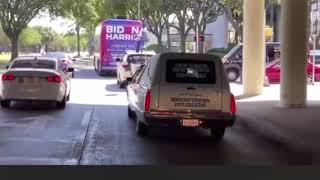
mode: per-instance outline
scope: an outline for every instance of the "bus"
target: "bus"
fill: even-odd
[[[108,74],[116,74],[117,70],[117,63],[116,59],[120,58],[120,60],[124,56],[126,51],[131,50],[139,51],[143,46],[143,23],[137,20],[119,19],[108,19],[103,21],[97,29],[95,37],[95,43],[94,68],[101,77]]]

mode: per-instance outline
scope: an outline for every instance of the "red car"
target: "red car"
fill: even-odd
[[[280,60],[278,59],[279,60],[275,60],[270,63],[266,65],[266,76],[267,76],[270,83],[275,82],[280,82]],[[309,61],[307,65],[307,74],[308,80],[311,80],[312,78],[313,67],[313,63]],[[315,81],[320,81],[320,68],[319,66],[315,66]]]

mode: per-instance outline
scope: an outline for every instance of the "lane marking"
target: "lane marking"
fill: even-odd
[[[71,158],[73,159],[66,159],[60,158],[62,159],[57,158],[53,158],[47,157],[49,158],[41,157],[37,158],[23,157],[0,157],[0,165],[7,165],[11,164],[14,165],[21,165],[25,164],[28,165],[35,164],[44,165],[48,164],[59,165],[77,165],[77,159]]]
[[[0,129],[1,127],[16,128],[28,128],[29,126],[29,125],[14,123],[0,123]]]
[[[41,121],[45,120],[49,121],[48,120],[50,121],[55,120],[52,116],[46,115],[40,115],[38,116],[29,117],[21,118],[18,120],[22,120],[26,121],[31,120],[40,121],[41,119]]]
[[[80,131],[76,137],[75,141],[78,142],[82,142],[83,144],[83,140],[84,142],[86,136],[86,132],[88,128],[91,118],[92,114],[93,114],[93,110],[89,110],[85,112],[81,120],[81,126]]]
[[[89,111],[86,111],[82,118],[81,123],[82,126],[87,126],[89,123],[91,118],[92,110],[87,110]]]
[[[57,139],[41,139],[37,138],[21,137],[10,137],[6,138],[2,140],[0,140],[0,142],[7,141],[17,141],[32,142],[49,143],[60,143],[71,144],[75,143],[75,142],[71,140]]]

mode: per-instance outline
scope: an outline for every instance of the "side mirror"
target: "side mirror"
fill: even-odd
[[[121,62],[121,59],[120,58],[116,58],[116,62]]]
[[[74,68],[67,68],[67,72],[74,72]]]
[[[129,83],[132,82],[133,78],[132,77],[128,77],[127,79],[126,77],[126,81]]]
[[[240,55],[236,55],[236,59],[241,59],[243,57]]]

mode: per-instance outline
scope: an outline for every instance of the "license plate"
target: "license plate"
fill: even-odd
[[[183,119],[182,122],[182,126],[189,127],[196,127],[200,125],[198,124],[200,124],[198,119]]]
[[[30,86],[39,86],[40,85],[39,80],[38,78],[21,78],[19,81],[19,83],[22,83],[23,85]]]

